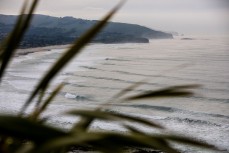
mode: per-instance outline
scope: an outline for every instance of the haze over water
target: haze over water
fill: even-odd
[[[153,40],[148,44],[92,44],[86,48],[82,54],[71,62],[60,74],[53,83],[52,87],[61,82],[66,83],[64,88],[49,108],[44,116],[52,116],[50,123],[60,125],[64,127],[69,127],[73,121],[71,118],[65,118],[58,114],[69,109],[77,108],[94,108],[128,86],[144,79],[147,79],[146,83],[131,92],[130,95],[147,90],[154,90],[176,85],[197,84],[202,86],[192,90],[196,93],[194,96],[181,98],[155,99],[122,103],[115,103],[110,109],[120,112],[143,117],[154,120],[171,130],[183,134],[195,137],[202,140],[207,141],[221,147],[224,152],[229,152],[229,134],[229,80],[229,41],[228,37],[194,37],[194,40],[181,40],[178,36],[174,39],[162,40]],[[7,113],[16,113],[28,96],[40,77],[61,54],[65,50],[61,49],[54,49],[47,52],[39,52],[17,57],[15,58],[2,82],[0,90],[0,111]],[[122,130],[122,128],[108,123],[96,122],[92,128],[111,130]],[[195,148],[182,148],[188,152],[205,152]],[[140,129],[145,127],[139,127]]]

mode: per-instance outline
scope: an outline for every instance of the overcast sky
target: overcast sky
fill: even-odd
[[[115,16],[111,21],[116,21],[129,23],[133,23],[143,25],[155,29],[166,31],[173,31],[186,34],[208,34],[212,35],[217,34],[229,34],[229,0],[128,0],[124,6]],[[116,4],[117,4],[118,0],[41,0],[38,7],[36,11],[37,14],[42,14],[60,17],[67,16],[72,16],[77,18],[92,19],[99,19],[107,12]],[[24,0],[0,0],[0,14],[18,14],[23,1]]]

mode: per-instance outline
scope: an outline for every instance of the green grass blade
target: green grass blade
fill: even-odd
[[[214,150],[219,150],[214,146],[205,142],[203,142],[189,138],[189,137],[174,135],[160,135],[156,136],[152,136],[158,138],[163,138],[171,141],[178,142],[180,144],[182,144],[194,146],[207,149]]]
[[[73,145],[82,145],[82,146],[86,144],[86,142],[91,141],[95,141],[99,140],[101,136],[97,134],[81,133],[76,134],[78,135],[73,135],[65,136],[55,139],[48,141],[44,143],[40,146],[39,147],[34,149],[33,153],[47,152],[48,151],[61,148],[66,147]]]
[[[52,101],[63,87],[65,85],[61,84],[59,85],[58,85],[51,95],[45,100],[43,104],[40,108],[38,107],[32,115],[31,117],[34,119],[37,119],[40,115],[43,111],[44,112],[47,107],[50,103],[51,101],[52,103]]]
[[[32,18],[32,14],[34,11],[36,7],[39,0],[34,0],[31,7],[30,8],[28,14],[21,14],[18,20],[14,29],[10,35],[8,39],[7,43],[3,44],[4,46],[0,48],[4,48],[3,49],[2,53],[0,57],[1,57],[0,77],[0,82],[5,70],[14,54],[15,51],[23,37],[25,33],[28,28]],[[26,9],[27,3],[25,3],[21,12],[24,13],[26,13]]]
[[[42,125],[28,119],[23,118],[19,117],[12,116],[6,115],[0,115],[0,134],[3,135],[7,135],[13,137],[21,138],[24,139],[28,139],[39,143],[44,141],[45,140],[53,139],[61,136],[65,136],[68,135],[64,132],[48,126]]]
[[[104,132],[105,133],[97,132],[88,132],[84,133],[78,133],[77,135],[73,135],[65,137],[58,138],[54,140],[52,140],[42,145],[37,148],[35,153],[44,152],[68,146],[75,145],[91,146],[94,150],[94,151],[99,150],[97,151],[107,152],[113,148],[113,152],[117,152],[118,153],[126,147],[145,147],[153,149],[158,149],[166,151],[169,153],[177,153],[179,152],[174,149],[167,149],[171,147],[169,147],[168,143],[160,143],[162,142],[160,138],[154,139],[153,140],[150,136],[136,134],[128,135],[118,133],[114,133]]]
[[[162,150],[166,152],[178,152],[178,151],[171,147],[170,146],[167,141],[166,137],[154,137],[153,135],[147,134],[139,130],[138,129],[128,125],[125,125],[126,128],[135,135],[143,135],[147,136],[148,139],[151,139],[149,140],[155,144],[153,145],[156,145],[158,149]]]
[[[146,148],[155,149],[167,152],[168,153],[179,153],[179,152],[169,146],[168,143],[163,143],[161,142],[166,142],[160,139],[151,139],[149,136],[145,135],[135,134],[128,135],[116,133],[101,133],[101,135],[103,135],[99,141],[90,142],[91,145],[96,146],[99,148],[103,149],[104,147],[113,148],[118,148],[122,149],[125,147],[129,147]]]
[[[141,81],[135,83],[120,91],[111,98],[113,99],[119,98],[131,91],[143,84],[144,84],[146,80],[145,79]]]
[[[163,89],[155,91],[152,91],[144,92],[140,94],[132,96],[125,98],[125,100],[135,100],[151,98],[160,98],[175,97],[188,96],[193,95],[193,92],[189,91],[185,91],[185,89],[191,88],[195,88],[200,86],[198,85],[183,85],[181,86],[176,86],[170,87]]]
[[[160,128],[162,129],[164,128],[160,125],[151,121],[149,121],[145,119],[134,116],[112,112],[105,112],[97,110],[72,110],[74,111],[69,111],[68,114],[75,115],[83,116],[84,117],[94,119],[107,120],[120,121],[125,120],[135,122],[146,125],[152,127]]]
[[[56,62],[47,73],[41,80],[38,84],[35,89],[30,96],[24,105],[21,110],[21,113],[24,112],[27,107],[40,90],[46,87],[58,72],[72,59],[75,55],[79,54],[83,47],[85,47],[98,33],[107,23],[107,22],[123,4],[122,2],[120,3],[112,10],[100,21],[77,40],[73,46],[58,60]]]
[[[9,35],[9,36],[4,39],[2,43],[1,41],[0,48],[0,61],[4,60],[3,59],[3,55],[5,51],[5,48],[9,45],[7,44],[13,43],[12,39],[11,41],[9,40],[14,38],[11,36],[16,36],[20,29],[23,19],[22,14],[25,14],[25,11],[28,6],[28,1],[24,1],[24,5],[23,3],[22,8],[20,12],[20,16],[18,17],[15,25],[13,30],[12,31]]]
[[[96,118],[84,117],[82,118],[81,119],[81,120],[72,127],[71,132],[72,133],[80,132],[83,131],[83,132],[87,131],[87,130],[91,124],[94,120]]]

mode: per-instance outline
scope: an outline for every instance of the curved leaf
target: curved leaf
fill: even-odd
[[[60,130],[34,122],[28,119],[23,118],[19,117],[12,116],[6,115],[0,115],[0,133],[4,135],[8,135],[8,136],[20,138],[27,139],[37,142],[42,142],[49,139],[53,139],[58,137],[67,135],[68,134]]]
[[[147,119],[140,118],[136,116],[132,116],[124,114],[112,112],[106,112],[98,110],[74,110],[70,111],[66,114],[77,115],[93,119],[99,119],[103,120],[118,121],[122,120],[133,121],[137,123],[143,124],[152,127],[154,127],[163,129],[164,128],[160,125],[151,121],[145,120]]]

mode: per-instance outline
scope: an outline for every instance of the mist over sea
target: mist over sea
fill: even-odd
[[[63,112],[70,109],[92,109],[105,102],[121,90],[141,80],[146,79],[144,83],[133,91],[128,94],[131,95],[148,90],[154,90],[176,85],[197,84],[202,85],[198,88],[192,90],[196,95],[182,98],[155,99],[117,103],[110,107],[111,110],[147,118],[150,120],[154,120],[176,133],[194,137],[200,140],[209,142],[222,148],[222,153],[229,152],[229,64],[229,37],[201,37],[197,36],[192,40],[181,40],[179,36],[174,39],[156,40],[151,40],[149,44],[91,44],[65,68],[53,82],[49,91],[61,82],[65,82],[65,87],[58,95],[52,104],[48,109],[44,117],[51,116],[50,120],[50,124],[56,124],[68,128],[76,120],[69,117],[63,117]],[[16,57],[12,62],[1,84],[0,93],[0,109],[1,113],[17,113],[40,78],[60,55],[64,52],[64,49],[53,49],[50,51],[33,53],[23,56]],[[109,123],[97,122],[91,127],[103,130],[124,130],[120,126]],[[197,148],[181,148],[181,149],[188,153],[207,153],[210,151],[204,151]],[[155,132],[147,128],[148,132]],[[139,127],[137,128],[144,129],[146,127]]]

